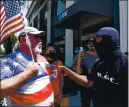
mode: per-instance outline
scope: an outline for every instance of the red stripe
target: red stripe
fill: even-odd
[[[0,11],[3,7],[3,11],[1,11],[0,15],[1,19],[0,17],[0,24],[1,22],[0,26],[0,30],[2,25],[3,25],[2,22],[4,23],[6,19],[6,15],[4,10],[4,6],[2,4],[0,7]],[[2,17],[2,16],[4,13],[5,15]],[[5,18],[5,19],[4,20],[4,18]]]
[[[3,30],[9,25],[12,23],[14,23],[16,21],[21,19],[21,16],[19,16],[11,20],[4,25],[3,24],[3,28],[0,29]]]
[[[12,26],[11,26],[3,32],[1,32],[1,35],[3,35],[7,32],[10,31],[15,28],[21,25],[23,25],[23,24],[22,20],[21,22],[19,22],[16,24]]]
[[[19,31],[20,31],[25,28],[24,27],[24,26],[12,32],[9,33],[11,34],[6,35],[1,41],[1,36],[0,39],[0,44],[2,44],[6,38],[7,39],[10,35],[11,36]]]
[[[4,10],[4,6],[2,4],[0,7],[1,12],[0,10],[0,16],[2,16],[3,15],[5,11]],[[3,7],[3,12],[2,10]]]
[[[3,11],[5,10],[1,11],[0,16],[2,16],[3,15],[5,11]]]
[[[1,3],[0,5],[0,9],[1,11],[2,7],[4,7],[3,3]]]
[[[1,25],[0,26],[2,26],[6,20],[6,16],[4,16],[0,21]]]
[[[11,99],[12,104],[15,104],[23,106],[32,105],[37,104],[44,101],[48,98],[49,98],[49,97],[52,93],[53,92],[52,88],[52,84],[50,82],[44,89],[40,91],[33,94],[12,94],[10,97],[10,101]]]

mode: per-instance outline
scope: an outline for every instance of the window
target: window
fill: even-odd
[[[66,7],[66,0],[52,0],[52,7],[51,5],[52,9],[51,12],[52,24],[54,19],[54,18],[64,11]],[[61,28],[51,28],[51,37],[52,41],[57,41],[63,39],[61,38],[65,36],[65,29]]]
[[[36,28],[38,28],[38,16],[36,16],[36,18],[34,20],[34,25],[32,25]]]
[[[40,25],[39,29],[45,31],[47,31],[47,8],[46,7],[44,8],[40,11]]]
[[[52,11],[52,17],[57,16],[58,15],[66,9],[66,0],[52,0],[52,5],[51,3]]]
[[[66,7],[66,0],[58,0],[57,9],[57,15],[58,15],[64,11]]]

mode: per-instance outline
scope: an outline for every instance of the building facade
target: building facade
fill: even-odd
[[[29,22],[30,26],[34,26],[40,30],[42,30],[46,31],[47,35],[45,40],[44,45],[50,42],[54,42],[59,48],[57,49],[63,48],[64,52],[64,61],[67,66],[71,66],[75,52],[76,48],[81,46],[85,47],[85,40],[89,37],[94,37],[96,32],[102,27],[107,26],[115,27],[119,32],[120,34],[120,43],[121,49],[124,53],[128,51],[127,47],[128,47],[127,20],[127,0],[37,0],[33,0],[29,8],[26,16]]]

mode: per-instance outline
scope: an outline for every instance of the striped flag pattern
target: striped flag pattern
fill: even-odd
[[[8,96],[5,101],[6,101],[7,106],[14,106],[21,107],[25,106],[26,107],[33,106],[39,107],[37,106],[46,107],[50,107],[54,102],[54,96],[53,87],[51,83],[54,77],[53,72],[52,72],[49,64],[46,59],[42,56],[37,54],[36,59],[38,65],[39,71],[37,75],[27,80],[25,84],[16,91]],[[0,62],[1,64],[1,72],[0,79],[3,80],[7,78],[10,78],[24,71],[24,70],[28,64],[32,61],[32,57],[24,53],[18,52],[10,54]]]
[[[22,16],[21,15],[20,10],[18,6],[18,3],[14,0],[5,0],[3,1],[5,2],[1,1],[0,6],[0,45],[6,38],[7,40],[7,37],[11,36],[20,31],[24,29],[24,25]]]

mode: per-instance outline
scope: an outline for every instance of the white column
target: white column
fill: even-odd
[[[51,0],[48,0],[47,7],[48,8],[47,13],[47,45],[50,41],[51,43]]]
[[[65,32],[65,63],[67,66],[71,66],[73,62],[73,30],[66,29]]]
[[[128,3],[127,0],[119,0],[119,8],[120,22],[120,47],[122,52],[127,52],[128,48],[127,50],[128,44],[128,33],[127,35],[128,31],[128,20],[127,13],[128,5],[127,7]]]
[[[65,63],[67,66],[71,66],[73,62],[73,30],[66,29],[65,32]],[[66,0],[66,8],[67,8],[73,4],[73,1],[71,0]]]

